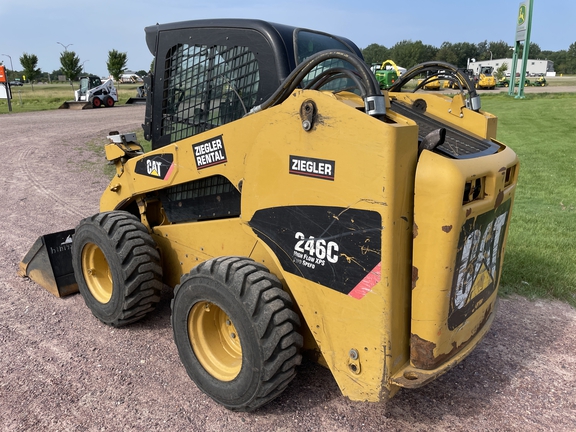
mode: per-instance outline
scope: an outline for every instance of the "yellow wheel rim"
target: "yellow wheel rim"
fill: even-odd
[[[108,303],[112,297],[113,287],[112,277],[109,265],[103,253],[99,247],[93,243],[89,243],[84,246],[82,253],[82,269],[85,281],[90,292],[97,301],[103,304]]]
[[[231,381],[239,374],[242,364],[242,351],[240,338],[234,325],[226,313],[219,307],[212,303],[203,301],[195,304],[190,311],[188,318],[188,332],[191,345],[198,360],[205,370],[215,378],[221,381]]]

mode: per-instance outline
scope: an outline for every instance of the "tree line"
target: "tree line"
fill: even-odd
[[[61,68],[52,72],[51,74],[42,71],[38,66],[38,55],[25,53],[19,58],[20,63],[23,68],[23,71],[11,71],[7,69],[8,80],[12,80],[16,76],[21,75],[25,76],[27,81],[31,83],[47,78],[48,81],[57,80],[59,75],[64,75],[69,82],[75,80],[82,74],[84,65],[74,51],[65,50],[60,56],[60,60]],[[126,69],[128,57],[126,53],[118,51],[114,49],[108,52],[108,58],[106,64],[109,73],[117,82]],[[145,75],[147,71],[139,71]]]
[[[462,68],[467,67],[467,60],[473,58],[479,61],[503,58],[512,58],[513,52],[509,44],[503,41],[491,42],[486,41],[476,44],[465,42],[454,43],[444,42],[439,48],[434,46],[425,44],[421,41],[402,40],[390,48],[374,43],[361,50],[367,64],[381,63],[388,59],[392,60],[398,65],[408,69],[420,63],[433,60],[447,62]],[[552,51],[542,50],[537,43],[530,43],[529,56],[532,59],[549,60],[554,62],[554,70],[559,74],[576,74],[576,41],[570,45],[569,50]],[[519,58],[522,58],[522,49],[519,53]]]

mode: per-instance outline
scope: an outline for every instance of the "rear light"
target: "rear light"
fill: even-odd
[[[504,187],[507,187],[513,183],[515,178],[516,169],[516,165],[510,167],[508,167],[506,171],[505,182]]]
[[[485,194],[485,189],[486,177],[482,177],[467,181],[465,185],[463,197],[463,205],[467,204],[474,201],[483,199]]]

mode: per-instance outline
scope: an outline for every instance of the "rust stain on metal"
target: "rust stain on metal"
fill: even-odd
[[[457,347],[455,342],[452,343],[452,348],[449,353],[442,354],[437,357],[434,357],[434,350],[437,346],[433,342],[422,339],[418,335],[412,334],[411,336],[410,349],[410,355],[411,363],[416,367],[427,370],[435,369],[441,364],[449,359],[459,351],[463,347],[467,344],[465,343]]]
[[[448,360],[465,347],[476,335],[484,326],[488,320],[493,310],[493,304],[491,304],[486,310],[482,319],[476,328],[472,333],[469,339],[457,346],[455,341],[452,344],[452,349],[447,353],[442,354],[437,357],[434,357],[434,350],[437,346],[433,342],[423,339],[415,334],[411,334],[410,345],[410,360],[414,367],[429,370],[437,368],[441,364]]]
[[[496,196],[495,207],[493,208],[496,208],[500,206],[500,205],[503,201],[504,195],[503,191],[500,191],[498,194],[497,198]]]
[[[417,281],[419,278],[418,274],[419,272],[418,268],[414,266],[412,266],[412,288],[413,290],[416,286]]]
[[[453,227],[452,225],[444,225],[446,226],[442,226],[442,231],[444,231],[446,233],[452,232],[451,231]]]
[[[499,169],[499,172],[503,173],[503,172],[505,173],[507,169],[506,167],[503,167]]]
[[[467,217],[472,213],[472,209],[470,208],[469,207],[466,211],[466,217]]]
[[[412,363],[415,367],[426,369],[433,369],[427,365],[435,363],[435,360],[433,356],[433,352],[437,345],[430,341],[424,339],[415,334],[411,334],[410,345],[410,359]]]
[[[416,223],[414,221],[413,226],[413,239],[415,239],[418,235],[418,227]]]

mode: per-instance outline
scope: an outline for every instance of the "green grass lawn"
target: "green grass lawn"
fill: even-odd
[[[501,284],[501,293],[516,293],[530,297],[557,298],[576,306],[576,94],[532,94],[523,99],[515,99],[504,95],[482,96],[483,109],[498,116],[498,139],[515,150],[520,160],[520,172]]]

